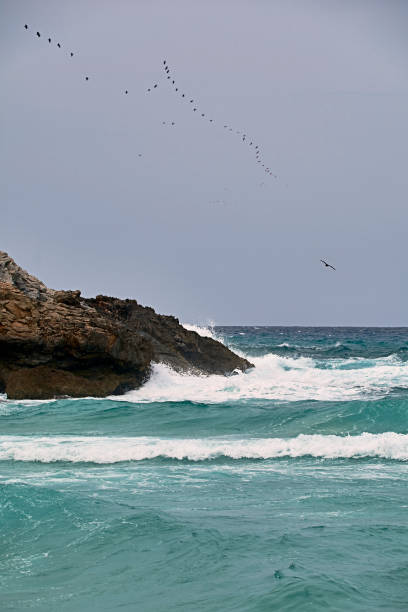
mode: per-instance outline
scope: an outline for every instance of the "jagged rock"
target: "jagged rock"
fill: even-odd
[[[43,399],[64,396],[80,397],[87,396],[103,397],[137,388],[149,378],[152,362],[163,362],[178,370],[207,374],[231,374],[237,369],[244,371],[252,365],[235,354],[219,342],[185,329],[175,317],[159,315],[151,308],[141,306],[134,300],[124,300],[100,295],[90,299],[82,298],[80,291],[56,291],[48,288],[40,281],[23,270],[5,253],[0,251],[0,391],[15,399]]]

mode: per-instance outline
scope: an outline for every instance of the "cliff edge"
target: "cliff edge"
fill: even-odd
[[[140,386],[149,378],[152,362],[163,362],[180,371],[208,374],[230,374],[237,369],[243,371],[253,366],[219,342],[185,329],[174,316],[157,315],[152,308],[140,306],[135,300],[114,298],[100,295],[95,298],[82,298],[80,291],[58,291],[47,288],[43,283],[19,267],[7,253],[0,251],[0,393],[6,393],[9,399],[44,399],[67,396],[76,397],[92,396],[99,397],[122,393]]]

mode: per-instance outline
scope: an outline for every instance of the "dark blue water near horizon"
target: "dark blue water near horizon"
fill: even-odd
[[[408,328],[219,327],[211,329],[188,326],[203,334],[216,336],[256,365],[249,373],[229,377],[181,375],[158,363],[149,382],[141,389],[116,398],[17,402],[0,396],[0,609],[73,612],[97,611],[252,611],[395,611],[408,609],[408,418]]]

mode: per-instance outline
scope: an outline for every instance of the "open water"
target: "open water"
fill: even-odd
[[[141,389],[119,398],[15,402],[0,397],[0,609],[67,612],[104,611],[196,611],[215,612],[408,610],[408,329],[304,328],[229,327],[198,331],[215,335],[256,364],[255,370],[227,378],[180,375],[158,364],[150,381]]]

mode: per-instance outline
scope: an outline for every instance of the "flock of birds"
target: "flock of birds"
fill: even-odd
[[[199,117],[207,122],[215,125],[217,122],[213,119],[209,117],[207,113],[201,111],[197,102],[194,98],[191,98],[182,92],[175,79],[166,60],[163,60],[163,68],[167,79],[174,92],[180,96],[182,100],[189,104],[191,109]],[[253,148],[256,162],[259,163],[267,174],[275,178],[278,178],[267,165],[263,162],[260,146],[242,130],[237,130],[227,124],[223,124],[223,128],[239,136],[242,142]]]
[[[182,101],[186,102],[197,116],[211,124],[217,125],[222,123],[208,117],[208,114],[202,111],[195,99],[181,90],[171,72],[170,67],[167,61],[163,59],[164,76],[172,88],[175,94],[178,94]],[[273,173],[269,166],[264,162],[259,144],[245,132],[237,129],[226,123],[222,124],[224,130],[239,136],[241,142],[251,148],[253,152],[256,161],[267,175],[277,179],[277,175]],[[155,83],[147,89],[146,93],[151,93],[158,89],[160,83]],[[163,125],[176,126],[175,121],[168,122],[162,121]],[[36,35],[40,39],[43,35],[37,30]],[[124,89],[123,94],[129,95],[129,89]],[[53,42],[52,37],[47,38],[49,45]],[[56,45],[58,48],[62,48],[61,42],[57,42]],[[89,75],[84,76],[85,81],[89,81]],[[68,55],[72,58],[74,54],[71,50]],[[25,24],[24,29],[29,30],[28,24]]]
[[[163,60],[164,75],[167,81],[175,93],[180,97],[182,101],[186,103],[194,113],[203,120],[214,125],[220,123],[207,115],[207,113],[203,112],[196,100],[192,97],[188,95],[179,87],[167,61]],[[259,144],[244,131],[236,129],[228,124],[222,124],[223,129],[238,136],[242,143],[252,148],[256,162],[263,168],[265,173],[274,178],[278,178],[264,162]],[[147,89],[146,93],[151,93],[158,89],[159,84],[155,83]],[[336,270],[332,265],[321,259],[321,262],[325,268]],[[175,126],[175,121],[168,122],[164,121],[161,124]],[[53,42],[52,37],[47,38],[49,45]],[[56,42],[57,48],[62,48],[61,42]],[[41,33],[37,30],[36,37],[41,38]],[[124,92],[125,96],[129,94],[129,90],[125,88]],[[74,57],[74,52],[69,51],[69,57]],[[84,76],[85,81],[89,81],[89,75]],[[24,29],[29,30],[28,24],[24,24]],[[224,201],[216,201],[219,203]]]

